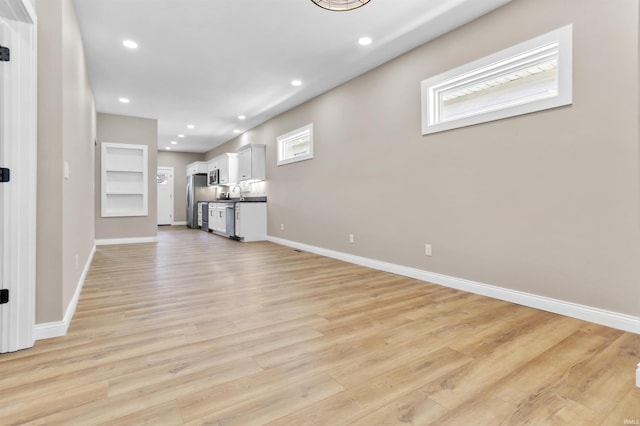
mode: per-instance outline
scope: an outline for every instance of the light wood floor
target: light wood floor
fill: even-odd
[[[0,424],[84,425],[99,424],[130,425],[218,424],[223,425],[353,425],[436,424],[475,425],[519,424],[616,425],[640,423],[640,389],[634,388],[635,369],[640,357],[640,336],[329,259],[269,243],[242,244],[199,231],[178,227],[160,229],[158,243],[98,248],[67,337],[37,342],[35,348],[0,356]]]

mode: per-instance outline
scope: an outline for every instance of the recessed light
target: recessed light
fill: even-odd
[[[184,134],[178,134],[177,136],[180,138],[184,138],[185,137]]]
[[[239,115],[237,118],[240,120],[245,120],[246,118],[246,116],[244,115]]]
[[[168,150],[171,150],[171,147],[167,147],[164,149]]]
[[[187,128],[192,129],[196,128],[195,127],[193,124],[189,124],[188,126],[187,124]]]
[[[359,44],[363,46],[366,46],[372,43],[372,39],[369,37],[361,37],[358,41]]]
[[[138,44],[135,42],[131,40],[125,40],[121,43],[126,47],[131,49],[135,49],[138,48]]]
[[[177,143],[176,141],[171,141],[170,143],[174,145],[178,144]]]
[[[299,86],[302,85],[302,81],[296,79],[291,81],[291,85],[295,86]]]
[[[241,133],[241,131],[237,129],[236,128],[233,132],[237,134]]]
[[[120,99],[119,97],[119,102],[124,103],[128,103],[131,101],[127,98],[121,97]]]

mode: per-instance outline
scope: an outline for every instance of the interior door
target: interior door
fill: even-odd
[[[8,167],[5,160],[5,141],[8,135],[8,129],[4,122],[7,115],[6,112],[10,97],[9,91],[11,87],[8,80],[8,67],[10,63],[6,63],[0,62],[0,167]],[[10,291],[8,276],[3,271],[5,270],[3,262],[4,258],[4,248],[5,244],[4,229],[7,224],[6,209],[6,184],[0,183],[0,291]],[[0,352],[7,352],[6,341],[11,331],[11,321],[9,309],[3,309],[0,304]],[[0,46],[8,46],[8,26],[4,19],[0,16]]]
[[[158,187],[157,196],[157,201],[158,205],[157,212],[158,216],[157,221],[158,225],[170,225],[173,223],[174,207],[174,190],[173,167],[158,167],[157,174],[157,183]]]
[[[0,61],[0,167],[9,169],[9,178],[0,183],[0,290],[0,352],[10,352],[33,346],[35,321],[36,185],[37,180],[35,163],[37,158],[36,123],[37,98],[36,85],[37,78],[35,13],[30,1],[24,0],[0,0],[0,45],[9,48],[8,56],[3,54]]]

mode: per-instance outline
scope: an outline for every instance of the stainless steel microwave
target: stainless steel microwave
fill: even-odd
[[[209,174],[209,179],[208,181],[209,185],[219,185],[219,169],[215,169],[210,171],[209,170],[208,176]]]

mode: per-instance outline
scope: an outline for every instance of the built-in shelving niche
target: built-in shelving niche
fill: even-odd
[[[101,217],[148,216],[148,189],[147,146],[143,145],[124,144],[103,142],[101,146]]]

